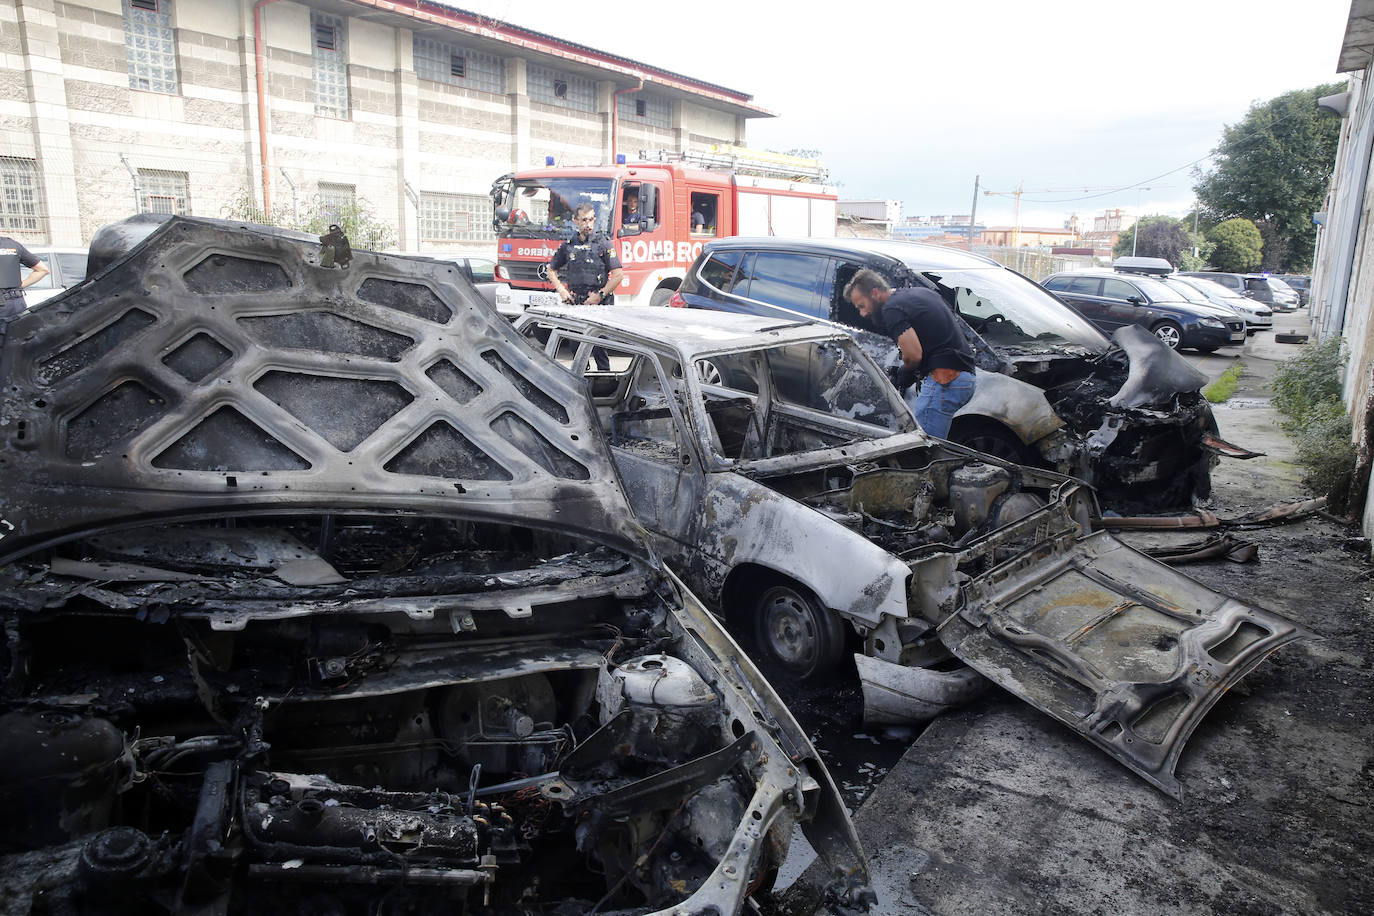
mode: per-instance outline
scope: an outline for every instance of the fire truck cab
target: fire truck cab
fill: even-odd
[[[734,235],[834,236],[837,198],[834,188],[818,182],[825,174],[814,161],[767,154],[688,154],[641,151],[641,161],[611,166],[551,167],[504,175],[492,186],[493,225],[498,237],[498,278],[510,284],[510,290],[498,289],[497,306],[507,313],[532,305],[557,305],[558,298],[547,278],[547,264],[563,240],[574,235],[573,212],[584,202],[596,208],[596,232],[612,240],[625,273],[616,293],[616,304],[665,305],[707,240]]]

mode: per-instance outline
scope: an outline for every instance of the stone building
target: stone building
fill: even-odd
[[[0,0],[0,231],[31,244],[82,245],[100,226],[139,210],[215,217],[241,213],[249,206],[288,212],[361,206],[395,229],[396,245],[403,250],[481,252],[491,248],[489,187],[501,174],[534,165],[611,163],[618,151],[633,159],[640,149],[705,150],[714,145],[743,145],[748,118],[771,116],[744,93],[427,0]]]

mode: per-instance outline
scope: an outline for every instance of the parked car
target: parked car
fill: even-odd
[[[1273,311],[1263,303],[1243,297],[1224,285],[1196,276],[1187,276],[1175,274],[1165,279],[1186,296],[1190,295],[1189,290],[1195,291],[1212,304],[1230,309],[1245,319],[1247,336],[1252,336],[1259,330],[1273,330]]]
[[[1304,307],[1308,305],[1310,297],[1311,277],[1306,275],[1281,274],[1276,276],[1299,295],[1299,306]]]
[[[496,279],[496,263],[494,259],[468,256],[462,253],[425,253],[421,254],[407,253],[409,257],[424,257],[455,264],[463,275],[475,288],[485,301],[496,307],[498,311],[510,318],[519,313],[519,309],[511,309],[507,307],[509,285]]]
[[[1292,286],[1280,277],[1272,275],[1268,277],[1271,286],[1275,288],[1275,295],[1283,294],[1288,299],[1290,304],[1295,308],[1301,307],[1304,303],[1303,298],[1298,289]]]
[[[49,274],[24,290],[26,306],[31,307],[57,295],[84,280],[86,275],[87,249],[47,246],[25,246],[37,257],[46,263],[49,269]],[[31,270],[23,267],[22,276],[26,278]]]
[[[1208,354],[1223,346],[1243,344],[1246,336],[1244,319],[1228,308],[1210,305],[1203,296],[1201,302],[1192,301],[1178,288],[1159,278],[1121,271],[1088,270],[1052,274],[1041,283],[1101,331],[1109,335],[1122,326],[1137,325],[1151,332],[1171,349],[1192,348]]]
[[[921,285],[935,290],[950,306],[975,352],[978,367],[976,396],[955,415],[949,439],[1017,462],[1037,464],[1092,482],[1105,504],[1119,511],[1176,509],[1208,497],[1214,456],[1207,442],[1217,433],[1212,411],[1198,389],[1153,391],[1128,406],[1118,395],[1130,374],[1147,373],[1149,364],[1173,361],[1168,351],[1123,350],[1042,287],[988,259],[953,249],[901,241],[824,239],[732,238],[709,243],[689,270],[671,304],[754,314],[785,321],[801,316],[832,321],[855,335],[882,366],[899,365],[894,342],[859,315],[841,291],[860,268],[874,269],[894,287]]]
[[[842,662],[852,637],[869,722],[923,719],[970,698],[985,677],[1057,719],[1167,793],[1181,791],[1172,771],[1183,741],[1222,693],[1270,651],[1303,633],[1294,623],[1221,595],[1092,528],[1097,509],[1091,489],[1072,478],[985,455],[923,434],[881,370],[846,331],[815,322],[694,310],[665,319],[662,308],[539,307],[518,318],[515,326],[586,384],[638,519],[665,560],[712,606],[749,633],[773,665],[802,678],[827,674]],[[1120,333],[1126,349],[1162,350],[1145,331],[1131,326]],[[970,669],[937,667],[952,654]],[[597,349],[604,352],[610,369],[593,369]],[[1180,375],[1173,384],[1186,390],[1194,380]]]
[[[1270,277],[1260,274],[1247,274],[1212,271],[1186,272],[1179,272],[1182,277],[1195,277],[1212,280],[1247,298],[1268,304],[1275,311],[1286,312],[1295,310],[1298,306],[1298,299],[1295,293],[1272,282]]]
[[[448,264],[358,251],[346,267],[322,267],[315,236],[174,216],[131,251],[113,251],[89,282],[12,320],[0,351],[6,470],[1,476],[0,647],[0,853],[7,897],[60,913],[618,913],[739,913],[781,860],[797,822],[828,864],[838,903],[868,900],[866,861],[837,791],[811,743],[748,658],[659,560],[636,524],[583,384],[533,350]]]

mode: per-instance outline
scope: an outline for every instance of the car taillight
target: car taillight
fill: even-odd
[[[680,308],[687,307],[687,303],[679,291],[675,290],[668,303],[669,307],[675,307]]]
[[[508,282],[511,278],[504,265],[498,263],[495,269],[495,275],[497,279]]]

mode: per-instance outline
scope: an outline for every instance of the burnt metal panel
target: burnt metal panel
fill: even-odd
[[[79,531],[166,516],[293,510],[340,512],[406,511],[494,518],[580,531],[644,553],[589,401],[576,380],[525,342],[474,290],[455,265],[358,251],[347,270],[321,267],[318,246],[305,237],[238,223],[176,217],[76,290],[3,325],[0,404],[0,563]]]

